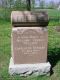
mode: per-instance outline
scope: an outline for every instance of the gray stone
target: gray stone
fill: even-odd
[[[16,74],[20,74],[20,76],[27,76],[32,74],[33,75],[38,75],[36,76],[40,75],[44,75],[50,72],[50,70],[51,66],[49,62],[44,63],[30,64],[14,64],[13,59],[11,57],[9,67],[9,71],[10,75]]]

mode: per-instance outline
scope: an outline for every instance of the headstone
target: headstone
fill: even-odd
[[[36,72],[41,75],[44,74],[48,73],[50,71],[50,67],[51,67],[50,63],[47,62],[47,52],[48,38],[48,34],[47,29],[46,25],[47,26],[49,21],[48,16],[46,12],[38,12],[22,11],[13,11],[11,15],[11,19],[12,25],[13,26],[12,29],[11,44],[12,53],[12,57],[10,61],[10,63],[9,70],[10,74],[17,73],[15,74],[20,74],[27,75],[31,73],[36,73]]]
[[[12,43],[13,48],[13,52],[12,52],[15,65],[17,62],[17,64],[32,63],[37,63],[42,62],[40,63],[48,61],[47,60],[47,40],[48,42],[47,34],[47,30],[45,28],[39,27],[22,27],[18,28],[14,28],[12,33],[12,37],[13,45]]]

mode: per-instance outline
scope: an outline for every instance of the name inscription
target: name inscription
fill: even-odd
[[[46,46],[45,45],[45,41],[43,33],[41,33],[41,34],[36,31],[36,30],[29,29],[27,30],[22,33],[19,31],[17,31],[17,32],[16,45],[17,43],[16,47],[15,47],[17,52],[20,52],[24,54],[35,54],[39,53],[43,50],[44,50]]]

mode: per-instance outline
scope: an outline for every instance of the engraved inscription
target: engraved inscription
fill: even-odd
[[[40,34],[35,30],[29,29],[25,31],[21,34],[20,31],[17,31],[17,35],[18,33],[16,41],[17,44],[16,49],[18,52],[22,52],[24,54],[35,54],[39,53],[43,50],[45,49],[45,40],[43,34],[44,33]]]
[[[26,64],[24,63],[28,64],[32,64],[31,63],[33,64],[36,63],[40,63],[41,62],[42,63],[47,61],[47,47],[48,37],[47,30],[46,32],[43,28],[42,30],[42,27],[35,27],[37,28],[33,27],[25,27],[27,28],[23,27],[19,27],[21,28],[14,28],[12,34],[13,38],[12,36],[12,50],[13,48],[12,54],[14,55],[12,55],[14,62],[14,63],[19,64]]]

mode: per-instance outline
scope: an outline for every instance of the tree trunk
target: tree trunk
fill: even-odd
[[[30,11],[31,9],[31,4],[30,0],[26,0],[27,6],[27,10]]]

